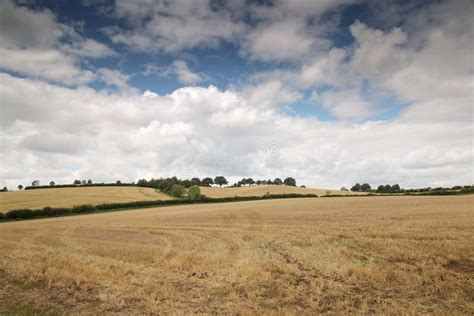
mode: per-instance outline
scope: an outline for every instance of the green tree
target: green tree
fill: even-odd
[[[182,185],[177,184],[173,184],[171,187],[170,191],[169,189],[169,194],[177,198],[181,198],[186,192],[186,188]]]
[[[89,179],[88,181],[87,179],[87,184],[90,185],[94,184],[93,183],[91,179]]]
[[[208,177],[207,177],[203,179],[202,180],[201,182],[203,186],[205,186],[210,187],[213,183],[214,185],[214,182],[212,178]]]
[[[366,192],[370,191],[371,187],[368,183],[365,183],[361,185],[360,190],[364,192]]]
[[[276,178],[273,182],[274,185],[282,185],[283,183],[283,182],[280,178]]]
[[[347,191],[349,190],[345,187],[341,187],[340,191]]]
[[[188,190],[188,196],[193,199],[199,198],[201,194],[200,187],[196,185],[192,185]]]
[[[192,178],[191,181],[192,186],[200,186],[201,184],[201,180],[199,178],[195,177],[196,178]]]
[[[81,184],[81,180],[75,179],[77,180],[74,180],[73,184],[76,185],[80,185]]]
[[[358,183],[356,183],[351,189],[351,191],[356,192],[362,191],[361,190],[361,185]]]
[[[229,184],[228,183],[227,179],[223,176],[216,176],[214,180],[214,183],[220,186],[221,188],[222,186],[223,185]]]
[[[296,181],[295,179],[291,177],[286,177],[288,178],[284,179],[284,184],[287,186],[296,186]]]
[[[49,185],[51,186],[55,186],[55,182],[53,181],[51,181]]]
[[[389,193],[392,192],[392,187],[388,184],[387,183],[384,187],[384,191],[385,193]]]
[[[18,190],[22,190],[23,189],[23,185],[19,184],[18,186]]]
[[[377,189],[377,192],[380,193],[384,193],[385,191],[385,186],[383,185],[379,185]]]
[[[399,185],[400,184],[394,184],[392,187],[392,192],[399,192],[401,189]]]

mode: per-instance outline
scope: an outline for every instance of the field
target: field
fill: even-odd
[[[0,193],[0,212],[4,212],[15,209],[39,209],[47,206],[54,207],[71,207],[76,205],[89,204],[95,205],[105,203],[114,203],[151,200],[166,200],[172,198],[151,188],[112,186],[106,186],[102,187],[85,187],[63,188],[53,188],[30,190],[7,192]],[[319,196],[330,194],[336,195],[355,194],[351,192],[332,190],[269,185],[265,186],[256,186],[235,188],[201,187],[201,193],[207,196],[215,198],[241,196],[262,196],[268,192],[271,194],[287,194],[291,193],[306,194],[316,194]],[[354,193],[365,195],[366,193]]]
[[[102,312],[126,314],[151,313],[174,314],[205,313],[232,314],[313,314],[318,313],[341,314],[347,313],[376,314],[474,314],[474,195],[441,197],[436,196],[354,197],[323,199],[293,199],[166,207],[0,224],[0,311],[39,313],[47,311],[73,313],[98,314]]]
[[[293,193],[300,194],[315,194],[319,196],[332,195],[365,195],[368,193],[362,192],[356,192],[344,191],[329,189],[325,189],[305,188],[288,186],[270,185],[264,185],[260,186],[232,187],[219,188],[219,187],[201,187],[201,193],[209,197],[218,198],[224,197],[245,196],[264,196],[267,192],[271,194],[289,194]]]
[[[149,188],[110,186],[108,187],[87,187],[65,188],[54,188],[6,192],[0,193],[0,212],[16,209],[28,208],[33,209],[39,209],[47,206],[54,207],[71,207],[75,205],[88,204],[97,204],[113,202],[125,202],[149,200],[161,200],[170,199],[169,196]]]

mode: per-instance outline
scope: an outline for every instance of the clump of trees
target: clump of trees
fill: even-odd
[[[192,178],[191,180],[185,179],[178,179],[177,177],[154,179],[149,180],[141,179],[137,181],[137,186],[144,187],[148,187],[157,189],[166,194],[179,198],[184,197],[187,191],[189,196],[191,195],[200,196],[200,191],[199,186],[206,186],[208,187],[214,184],[221,186],[228,184],[228,182],[226,178],[222,176],[218,176],[213,179],[208,177],[201,180],[198,178]]]
[[[201,180],[198,178],[192,178],[191,180],[185,179],[179,179],[175,176],[170,178],[164,178],[145,180],[147,179],[141,179],[137,181],[137,186],[145,187],[149,187],[153,188],[158,189],[163,192],[169,194],[171,189],[173,185],[181,185],[186,189],[195,186],[204,186],[209,187],[215,184],[221,186],[228,184],[228,180],[223,176],[217,176],[213,179],[209,177],[204,178]]]
[[[400,188],[399,184],[389,185],[390,184],[383,185],[379,185],[377,189],[375,190],[371,188],[370,184],[366,183],[360,184],[361,183],[357,183],[353,186],[352,186],[350,190],[354,192],[367,192],[388,193],[398,193],[405,192]],[[345,188],[341,188],[341,191],[348,190]]]
[[[388,184],[384,185],[379,185],[376,191],[378,193],[400,193],[405,192],[400,188],[399,184],[389,185],[391,184]]]
[[[351,191],[356,192],[371,192],[371,186],[367,183],[363,183],[362,185],[358,183],[355,184],[355,185],[351,187]]]
[[[223,185],[227,185],[228,183],[227,179],[223,176],[216,176],[214,180],[214,184],[219,185],[221,188]]]
[[[244,178],[233,185],[234,187],[238,187],[256,185],[279,185],[296,186],[296,181],[293,177],[288,177],[283,180],[279,178],[274,179],[273,181],[269,179],[267,180],[255,180],[251,178]]]

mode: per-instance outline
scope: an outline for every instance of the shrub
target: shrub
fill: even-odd
[[[94,206],[90,205],[77,205],[79,206],[74,206],[72,209],[72,213],[89,213],[94,211],[95,210]]]
[[[43,216],[51,217],[62,216],[71,213],[71,209],[69,208],[58,208],[46,207],[42,209]]]
[[[201,192],[199,186],[195,185],[193,186],[191,186],[188,190],[188,194],[189,198],[194,199],[198,198],[201,194]]]
[[[186,188],[182,185],[177,184],[173,184],[171,187],[170,191],[169,189],[169,194],[173,196],[173,197],[180,198],[186,193]]]
[[[6,219],[24,219],[36,217],[33,211],[29,209],[20,209],[18,210],[13,210],[6,213],[5,216]]]

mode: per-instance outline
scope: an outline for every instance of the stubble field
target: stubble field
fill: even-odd
[[[53,188],[6,192],[0,193],[0,212],[9,211],[9,210],[26,208],[33,209],[39,209],[47,206],[52,207],[71,207],[75,205],[92,204],[113,203],[150,200],[166,200],[171,198],[167,195],[156,191],[155,189],[130,186],[105,186],[103,187],[84,187],[62,188]]]
[[[474,314],[474,196],[429,197],[397,196],[393,197],[360,197],[276,200],[167,207],[0,224],[0,311],[44,311],[91,314],[106,313],[128,314],[149,313],[179,314],[200,313],[239,314],[389,313]]]
[[[308,188],[297,187],[281,185],[259,185],[257,186],[231,187],[220,188],[218,187],[201,187],[201,193],[209,197],[218,198],[240,196],[262,196],[267,193],[272,194],[315,194],[319,196],[334,195],[366,195],[369,193],[363,192],[342,191],[330,189]]]

